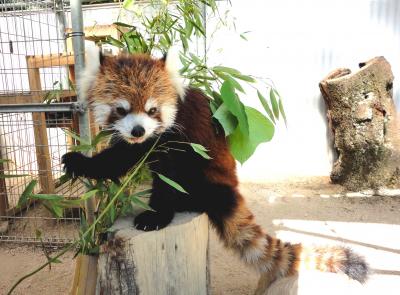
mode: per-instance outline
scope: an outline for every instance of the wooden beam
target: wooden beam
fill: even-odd
[[[40,91],[37,93],[22,93],[11,95],[0,95],[0,104],[16,104],[33,103],[37,103],[38,101],[38,96],[39,98],[39,102],[42,102],[44,95],[49,91]],[[76,95],[75,91],[71,90],[60,90],[59,93],[60,98],[72,97],[76,96]]]
[[[6,187],[6,183],[4,178],[0,178],[0,216],[7,216],[7,210],[9,206],[8,201],[8,199]],[[4,173],[4,166],[0,161],[0,172],[3,173]],[[0,159],[2,159],[1,146],[0,148]],[[1,222],[1,217],[0,220]]]
[[[34,56],[28,56],[26,57],[28,66],[28,68],[47,68],[52,67],[63,66],[74,65],[74,56],[70,54],[50,54],[52,55]]]
[[[38,166],[39,183],[40,183],[42,191],[45,193],[55,193],[55,188],[54,183],[52,175],[50,154],[48,142],[45,113],[32,113],[32,117],[34,124],[33,128],[34,130],[35,144]],[[28,73],[28,77],[29,81],[30,89],[33,93],[32,95],[34,102],[41,102],[41,96],[39,95],[41,87],[39,68],[35,68],[33,64],[32,65],[33,60],[31,57],[27,57]]]
[[[120,33],[117,26],[113,24],[111,25],[96,25],[84,28],[85,40],[93,41],[96,43],[100,40],[104,39],[109,36],[119,40],[120,36]],[[72,49],[69,51],[73,52],[72,47],[73,49],[72,42],[72,38],[67,38],[67,49]],[[67,33],[71,33],[73,29],[69,28],[68,28],[64,31]],[[124,31],[128,29],[126,28],[122,28],[121,26],[120,30]]]

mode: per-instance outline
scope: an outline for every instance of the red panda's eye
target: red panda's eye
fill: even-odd
[[[157,112],[157,108],[153,107],[151,108],[150,109],[148,112],[149,115],[153,115]]]
[[[117,115],[124,116],[127,114],[127,110],[125,108],[121,107],[117,107],[116,110],[116,112],[119,114]]]

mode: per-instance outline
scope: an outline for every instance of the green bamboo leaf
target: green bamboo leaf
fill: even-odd
[[[20,197],[18,201],[17,208],[19,208],[24,205],[25,205],[29,198],[33,192],[34,189],[38,182],[37,180],[31,180],[24,190]]]
[[[0,159],[0,164],[2,164],[8,162],[12,162],[12,160],[8,159]]]
[[[154,209],[153,209],[147,204],[141,200],[137,198],[132,198],[131,203],[132,201],[133,205],[135,204],[144,209],[152,211],[156,212],[155,211]]]
[[[113,134],[113,132],[108,130],[101,130],[92,140],[92,147],[96,147],[100,142],[109,137]]]
[[[260,143],[270,141],[273,137],[275,128],[271,121],[256,109],[250,107],[246,107],[246,112],[248,117],[249,123],[249,135],[243,134],[238,127],[228,138],[230,146],[230,149],[235,158],[242,164],[250,158],[255,151],[257,147]]]
[[[248,75],[238,74],[232,74],[232,76],[241,80],[251,83],[255,83],[257,81],[254,78]]]
[[[61,263],[63,262],[59,259],[55,258],[51,258],[51,263]]]
[[[135,2],[135,0],[124,0],[122,6],[123,8],[128,10],[133,7],[133,6]]]
[[[214,71],[215,74],[219,77],[225,81],[229,81],[232,85],[234,88],[243,93],[245,93],[244,89],[242,87],[238,81],[232,76],[228,74],[217,71]]]
[[[95,190],[91,190],[83,194],[79,199],[81,201],[85,201],[91,198],[96,195],[99,191],[98,189],[93,189]]]
[[[121,27],[136,28],[132,25],[121,22],[114,22],[113,24]]]
[[[257,94],[259,99],[270,119],[275,123],[275,121],[274,116],[270,107],[267,101],[263,95],[257,90]]]
[[[61,129],[68,135],[78,141],[83,145],[89,145],[89,144],[86,140],[82,138],[77,134],[76,133],[65,128]]]
[[[152,189],[147,189],[139,192],[137,192],[130,197],[142,197],[148,195],[152,193]]]
[[[276,119],[279,120],[279,108],[278,103],[275,92],[271,87],[270,92],[270,99],[272,107],[273,112]]]
[[[70,149],[71,151],[78,152],[86,152],[92,150],[93,150],[93,146],[92,145],[84,144],[79,144],[81,145],[71,146]]]
[[[236,93],[231,81],[227,79],[223,84],[221,88],[221,97],[224,102],[224,104],[231,113],[235,116],[238,121],[238,126],[244,134],[248,135],[249,131],[249,127],[247,117],[243,103],[241,102]]]
[[[110,209],[109,214],[110,212],[110,218],[111,224],[113,224],[116,218],[116,210],[115,206],[112,206]]]
[[[124,48],[125,46],[122,42],[110,36],[107,36],[104,42],[119,48]]]
[[[211,69],[214,71],[223,72],[227,73],[231,75],[241,75],[241,72],[236,69],[224,66],[215,66]]]
[[[61,195],[53,194],[32,194],[31,197],[33,199],[43,200],[52,201],[60,201],[64,199],[65,198]]]
[[[287,121],[286,116],[283,105],[282,100],[283,99],[279,99],[279,109],[282,116],[284,120],[285,125],[287,126]]]
[[[238,124],[238,121],[234,115],[230,112],[225,104],[223,104],[214,112],[213,117],[215,117],[216,118],[223,128],[225,133],[225,136],[228,136],[233,133],[236,128]]]
[[[46,209],[50,211],[52,214],[58,218],[62,218],[63,216],[63,208],[56,203],[52,202],[54,203],[48,202],[44,202],[43,205]]]
[[[201,35],[205,36],[205,31],[200,21],[200,24],[195,22],[195,21],[189,19],[189,22],[196,28],[198,32],[200,32]]]
[[[194,151],[200,155],[204,158],[210,160],[208,159],[213,159],[207,154],[208,150],[205,147],[199,144],[194,143],[190,143],[190,144]]]
[[[186,192],[182,186],[169,178],[159,173],[157,173],[157,174],[161,180],[168,184],[177,190],[183,193],[189,194]]]

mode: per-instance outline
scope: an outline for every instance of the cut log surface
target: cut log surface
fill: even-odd
[[[168,227],[158,231],[147,232],[136,230],[133,226],[133,217],[118,219],[112,229],[113,235],[101,249],[98,264],[98,273],[96,294],[107,294],[176,295],[202,295],[209,294],[208,238],[209,223],[206,214],[184,213],[178,213]]]
[[[364,63],[360,63],[360,69],[353,73],[348,69],[337,69],[320,82],[320,88],[327,106],[327,114],[329,125],[334,137],[334,147],[337,153],[338,157],[334,164],[331,174],[332,182],[344,185],[347,189],[356,191],[369,188],[392,187],[399,187],[400,181],[400,158],[399,121],[393,98],[393,76],[390,65],[384,57],[376,57]]]

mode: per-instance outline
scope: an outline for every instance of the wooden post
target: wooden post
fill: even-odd
[[[4,178],[0,178],[0,216],[6,216],[8,207],[8,200],[6,186],[5,180]],[[4,167],[3,163],[0,162],[0,173],[4,173]],[[2,159],[1,145],[0,148],[0,159]],[[0,221],[1,223],[1,218]]]
[[[97,274],[96,269],[97,271],[97,265],[98,257],[96,256],[83,255],[79,255],[76,260],[76,264],[72,289],[70,293],[72,295],[94,295],[95,293]]]
[[[47,193],[55,193],[55,188],[54,183],[52,175],[50,153],[49,149],[47,131],[46,126],[45,113],[32,113],[32,117],[34,124],[33,128],[34,128],[35,145],[38,165],[39,180],[42,192]],[[41,86],[39,68],[33,58],[27,55],[28,78],[29,80],[30,89],[35,102],[41,102],[41,96],[40,94]]]
[[[3,216],[2,218],[0,217],[0,234],[7,233],[9,224],[7,218],[3,218],[7,215],[7,210],[9,206],[7,192],[6,187],[6,183],[4,178],[0,178],[0,216]],[[4,166],[0,161],[0,173],[4,173]],[[0,159],[2,159],[1,146],[0,147]]]
[[[113,227],[113,236],[101,249],[98,264],[98,273],[96,294],[121,294],[132,295],[136,294],[157,295],[203,295],[210,294],[208,252],[208,218],[205,214],[181,213],[176,215],[172,223],[167,227],[159,231],[145,232],[137,230],[133,227],[132,218],[125,218],[118,220]]]

